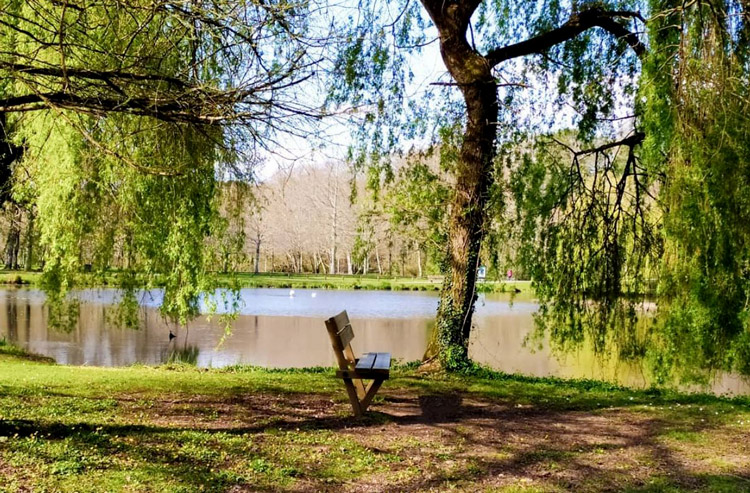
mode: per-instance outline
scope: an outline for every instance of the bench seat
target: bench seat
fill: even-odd
[[[365,353],[362,357],[358,359],[354,370],[337,370],[337,376],[341,378],[353,378],[374,379],[376,378],[384,380],[389,378],[391,362],[391,353]]]

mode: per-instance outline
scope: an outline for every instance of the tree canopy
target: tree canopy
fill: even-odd
[[[503,153],[517,147],[523,135],[537,134],[560,124],[552,115],[539,117],[537,107],[547,111],[568,103],[581,115],[577,120],[580,138],[585,141],[616,132],[602,122],[613,114],[619,99],[633,98],[638,62],[647,48],[636,32],[645,21],[635,2],[569,4],[557,2],[400,2],[398,11],[371,1],[364,9],[375,13],[351,33],[352,48],[341,56],[341,68],[346,75],[332,93],[334,101],[343,98],[366,103],[359,160],[395,147],[403,130],[408,138],[421,134],[450,154],[444,165],[452,177],[451,196],[448,201],[446,276],[437,320],[440,362],[443,366],[460,368],[465,365],[475,298],[476,270],[480,262],[480,247],[491,226],[490,211],[502,203],[504,181]],[[423,27],[428,19],[432,22],[449,79],[438,83],[436,95],[406,105],[403,98],[409,74],[407,57],[402,53],[403,45],[418,50],[427,42]],[[558,87],[552,99],[543,93],[552,81]],[[532,86],[539,88],[528,98],[523,89]]]
[[[112,265],[115,245],[123,258],[117,260],[126,273],[119,278],[125,287],[165,285],[164,313],[182,320],[196,313],[199,293],[211,289],[206,269],[206,237],[219,234],[223,223],[218,220],[217,180],[248,177],[259,151],[273,149],[279,133],[301,135],[313,128],[313,118],[320,116],[314,99],[297,98],[298,85],[310,78],[321,41],[308,32],[308,15],[314,5],[295,5],[284,2],[135,0],[27,1],[8,0],[0,5],[0,112],[3,116],[4,170],[7,178],[13,177],[13,197],[31,197],[38,212],[38,226],[45,251],[45,278],[51,291],[64,295],[85,263],[101,271]]]
[[[0,102],[3,174],[14,182],[12,199],[36,206],[49,284],[62,291],[85,263],[104,269],[112,263],[112,245],[120,245],[125,286],[166,285],[165,312],[181,319],[196,313],[199,292],[211,289],[206,266],[208,239],[231,227],[219,218],[218,181],[243,178],[244,165],[280,145],[279,136],[309,134],[320,116],[336,112],[352,124],[354,140],[349,157],[356,170],[367,170],[371,189],[398,180],[381,198],[398,227],[422,231],[432,247],[441,246],[446,277],[437,318],[437,362],[452,370],[466,367],[482,245],[517,244],[518,263],[533,278],[540,301],[539,326],[562,348],[589,342],[601,353],[649,357],[663,376],[682,366],[686,378],[714,370],[750,372],[750,354],[747,216],[750,5],[740,0],[681,3],[664,0],[580,1],[366,1],[338,4],[208,0],[8,0],[0,8]],[[414,92],[422,55],[438,46],[446,74]],[[373,216],[364,214],[354,250],[361,256],[372,248]],[[394,173],[392,160],[438,155],[439,170],[416,161]],[[335,258],[337,222],[333,213],[331,251]]]
[[[533,278],[540,300],[539,327],[558,347],[567,348],[590,342],[599,353],[630,357],[648,356],[662,377],[675,372],[689,378],[716,370],[747,371],[748,341],[745,209],[748,64],[748,5],[742,1],[668,2],[424,2],[401,2],[398,9],[368,2],[369,22],[358,25],[341,65],[348,76],[334,95],[367,102],[359,154],[362,161],[418,134],[443,149],[455,149],[445,167],[454,180],[448,205],[447,275],[438,316],[442,364],[450,366],[465,359],[475,293],[474,276],[484,238],[518,244],[520,266]],[[423,30],[427,19],[432,22],[449,78],[439,81],[418,101],[403,102],[409,63],[404,49],[420,50],[430,42]],[[375,170],[384,165],[375,158]]]
[[[523,260],[534,278],[542,301],[541,325],[563,348],[589,340],[600,353],[627,358],[647,358],[658,378],[702,379],[718,370],[747,373],[748,340],[747,309],[747,230],[742,220],[747,191],[744,166],[746,161],[748,67],[747,54],[748,10],[741,2],[702,2],[686,6],[654,1],[648,5],[647,46],[631,111],[637,132],[624,140],[622,150],[604,144],[581,150],[555,144],[553,137],[536,141],[534,155],[528,155],[512,180],[519,218],[517,233],[523,238]]]

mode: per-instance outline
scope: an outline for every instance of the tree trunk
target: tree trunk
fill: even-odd
[[[28,216],[28,220],[26,236],[26,249],[24,263],[25,270],[32,271],[33,251],[33,244],[34,222],[35,216],[32,208],[29,209]]]
[[[261,239],[258,235],[255,241],[255,247],[256,245],[255,252],[254,273],[257,274],[259,273],[260,251],[261,243]]]
[[[222,273],[225,274],[228,272],[229,266],[229,261],[230,255],[228,251],[224,251],[223,254]]]
[[[417,248],[417,254],[418,278],[422,278],[423,276],[422,263],[421,248]]]
[[[492,163],[494,156],[494,123],[498,117],[494,82],[487,82],[483,85],[464,88],[464,95],[468,109],[468,120],[457,169],[456,189],[451,205],[449,219],[448,272],[443,285],[437,319],[438,340],[441,361],[448,369],[463,367],[468,361],[468,347],[474,304],[476,297],[475,287],[480,248],[483,237],[489,191],[493,182]]]
[[[323,259],[323,255],[316,251],[313,255],[314,255],[314,265],[313,270],[315,274],[318,274],[325,270],[325,263]]]
[[[391,276],[393,275],[393,261],[392,263],[393,255],[393,246],[392,242],[389,242],[388,249],[388,275]]]
[[[336,274],[337,272],[337,265],[336,254],[337,256],[336,248],[334,245],[331,249],[331,254],[329,269],[329,274]]]
[[[331,256],[329,270],[330,274],[337,274],[337,261],[336,263],[337,255],[338,231],[338,178],[334,176],[335,184],[332,201],[332,210],[331,225],[332,229],[331,244]]]
[[[12,184],[11,182],[13,174],[14,163],[20,159],[23,152],[23,148],[12,144],[7,133],[8,124],[5,112],[0,112],[0,206],[11,199]]]
[[[14,270],[18,269],[18,254],[20,243],[20,234],[19,213],[18,206],[12,203],[10,206],[11,214],[9,229],[6,243],[5,256],[5,268]]]
[[[477,267],[486,218],[486,210],[493,178],[494,146],[498,113],[497,86],[488,61],[473,49],[465,37],[474,7],[462,2],[449,3],[422,0],[439,32],[443,61],[462,92],[467,112],[463,139],[455,172],[455,187],[450,206],[447,260],[449,270],[442,287],[436,323],[436,341],[440,363],[448,370],[458,370],[469,365],[468,347],[474,304],[476,297],[475,288]]]
[[[11,217],[5,252],[5,265],[6,269],[18,269],[18,253],[20,245],[20,230],[19,219],[20,211],[18,205],[11,199],[13,168],[14,163],[20,159],[23,153],[23,148],[12,144],[7,133],[7,120],[5,112],[0,112],[0,206],[8,202]]]
[[[18,226],[15,222],[11,222],[10,228],[7,239],[5,257],[5,268],[11,270],[17,269],[17,257],[20,232]]]
[[[347,273],[350,275],[354,274],[353,273],[353,269],[351,253],[349,252],[347,252],[346,261],[347,259]]]

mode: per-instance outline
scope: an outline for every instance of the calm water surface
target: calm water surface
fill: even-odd
[[[122,366],[134,363],[159,364],[176,357],[207,367],[247,364],[274,367],[332,366],[335,362],[323,321],[343,309],[347,310],[355,328],[354,351],[389,351],[396,358],[406,361],[419,360],[424,353],[437,306],[437,294],[432,292],[294,290],[293,296],[288,289],[245,289],[241,291],[242,305],[230,337],[219,346],[225,327],[215,318],[200,317],[182,328],[164,321],[157,311],[161,296],[159,291],[143,292],[141,296],[140,330],[120,328],[112,323],[113,307],[118,298],[116,290],[89,290],[78,293],[81,304],[79,320],[70,333],[48,328],[44,294],[38,290],[0,289],[0,336],[32,352],[46,355],[63,364],[107,366]],[[598,361],[587,350],[557,358],[547,347],[534,350],[523,343],[533,329],[532,315],[538,306],[533,301],[511,300],[507,295],[482,295],[478,301],[470,350],[473,359],[502,371],[538,376],[600,378],[637,386],[648,385],[648,380],[638,367]],[[720,375],[711,386],[716,393],[750,394],[750,385],[744,380],[728,375]],[[170,341],[170,331],[177,336]]]

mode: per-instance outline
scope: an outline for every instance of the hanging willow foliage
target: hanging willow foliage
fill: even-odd
[[[750,375],[750,322],[748,308],[750,300],[750,142],[750,69],[749,60],[750,6],[745,2],[702,1],[687,6],[658,4],[659,12],[651,27],[655,56],[644,75],[644,89],[650,102],[645,105],[644,120],[649,123],[648,159],[655,165],[661,164],[666,178],[660,197],[664,215],[664,252],[659,288],[660,316],[656,323],[654,357],[663,375],[672,367],[687,378],[701,375],[705,369],[735,371]]]
[[[517,215],[514,234],[522,240],[521,259],[535,281],[542,305],[538,319],[541,334],[549,334],[555,347],[565,349],[590,344],[599,355],[649,360],[657,380],[704,380],[717,371],[734,371],[750,376],[750,328],[749,321],[750,279],[750,71],[749,59],[750,7],[744,2],[701,1],[697,2],[650,2],[647,26],[648,43],[633,104],[636,131],[616,142],[597,142],[589,148],[578,149],[581,136],[557,135],[536,139],[511,180]]]
[[[164,286],[163,314],[182,322],[198,313],[200,293],[213,291],[208,262],[212,255],[207,239],[220,237],[227,222],[219,219],[219,191],[226,178],[244,178],[258,151],[273,149],[280,134],[302,135],[313,129],[317,114],[315,98],[297,98],[297,86],[310,78],[326,36],[325,28],[308,31],[311,3],[259,2],[252,0],[9,0],[0,2],[0,161],[4,188],[13,183],[13,201],[35,204],[44,257],[45,285],[53,302],[52,323],[67,326],[75,314],[75,305],[63,303],[69,290],[82,281],[84,266],[101,275],[98,281],[113,281],[126,289],[124,306],[135,308],[134,289]],[[111,266],[120,271],[114,276],[104,275]]]

